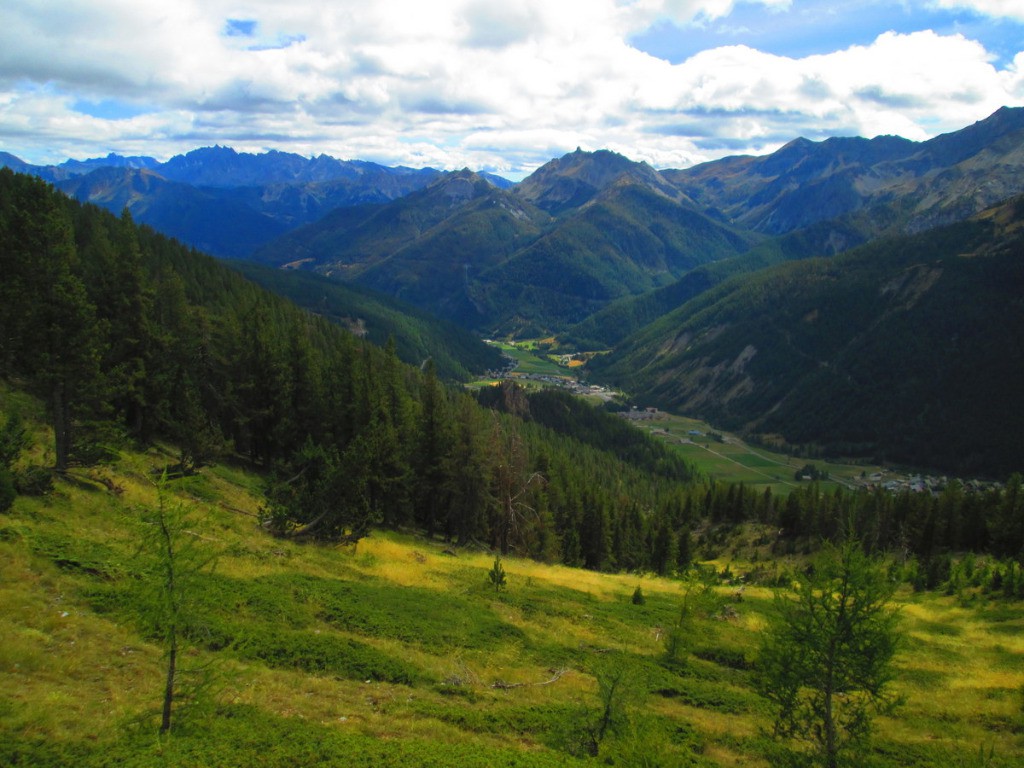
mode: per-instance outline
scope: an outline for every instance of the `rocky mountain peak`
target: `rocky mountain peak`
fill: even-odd
[[[547,163],[521,182],[516,188],[516,193],[540,208],[554,214],[582,206],[610,187],[627,183],[640,184],[670,198],[679,199],[680,192],[647,163],[633,161],[617,153],[607,150],[588,152],[577,150]]]

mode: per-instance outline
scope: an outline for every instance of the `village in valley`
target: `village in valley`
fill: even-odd
[[[726,433],[702,421],[669,413],[654,406],[629,404],[626,394],[605,386],[587,383],[576,375],[589,353],[549,354],[546,348],[551,340],[514,342],[486,340],[491,344],[501,347],[505,355],[503,368],[486,373],[490,381],[512,380],[529,387],[554,387],[611,407],[620,406],[615,412],[626,421],[675,446],[700,468],[716,479],[774,488],[779,492],[809,482],[897,494],[905,493],[941,495],[952,482],[958,483],[963,493],[982,493],[1003,488],[1004,483],[992,480],[954,478],[944,475],[933,475],[902,468],[801,457],[777,452],[762,446],[752,446],[738,436]]]

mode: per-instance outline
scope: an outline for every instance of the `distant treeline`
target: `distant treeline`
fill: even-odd
[[[871,552],[890,552],[902,558],[913,557],[926,569],[943,562],[948,576],[948,556],[965,552],[986,553],[1024,562],[1024,495],[1021,475],[1013,474],[1004,488],[992,487],[983,492],[968,491],[959,480],[951,480],[939,494],[906,490],[894,494],[883,489],[850,491],[839,488],[826,492],[816,483],[805,484],[782,497],[773,496],[769,488],[761,492],[740,484],[711,483],[691,515],[726,525],[755,521],[777,528],[776,552],[785,553],[823,541],[840,541],[854,536]]]

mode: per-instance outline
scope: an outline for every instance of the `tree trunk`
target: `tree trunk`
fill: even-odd
[[[824,710],[825,742],[825,758],[827,768],[837,768],[838,763],[837,748],[837,737],[835,719],[833,713],[833,699],[831,691],[825,691]]]
[[[176,669],[176,657],[177,651],[176,632],[172,629],[171,633],[168,657],[168,668],[163,701],[162,718],[160,732],[162,734],[169,732],[171,728],[171,719]]]
[[[59,380],[54,386],[52,394],[52,418],[54,433],[55,455],[55,469],[59,472],[64,472],[68,466],[70,455],[71,432],[69,411],[65,394],[65,383]]]
[[[170,732],[176,670],[178,617],[180,602],[177,592],[178,586],[176,575],[176,550],[161,496],[159,526],[166,559],[164,564],[166,577],[165,585],[167,602],[170,612],[168,618],[168,667],[164,693],[160,734]]]

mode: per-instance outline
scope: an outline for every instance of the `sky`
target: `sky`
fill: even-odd
[[[4,0],[0,13],[0,148],[36,165],[117,154],[150,156],[162,160],[198,147],[220,145],[248,152],[276,150],[415,167],[486,170],[517,180],[551,159],[575,150],[609,149],[659,168],[682,168],[731,154],[768,154],[794,138],[896,134],[916,141],[963,128],[1006,106],[1024,106],[1024,0],[372,0]]]

